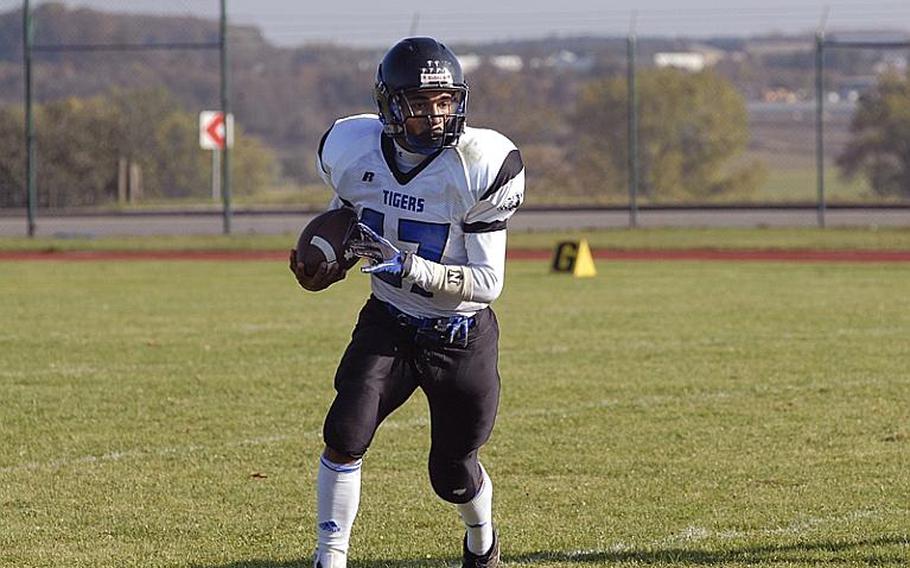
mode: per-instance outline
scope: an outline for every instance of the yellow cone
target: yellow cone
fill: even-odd
[[[582,239],[578,245],[578,250],[573,272],[573,277],[591,277],[596,276],[596,270],[591,251],[586,240]]]
[[[554,252],[552,267],[553,272],[570,273],[576,277],[590,277],[596,275],[596,271],[589,245],[585,239],[578,241],[570,241],[558,243]]]

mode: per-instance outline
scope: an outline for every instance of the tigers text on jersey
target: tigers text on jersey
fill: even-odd
[[[430,261],[450,265],[490,264],[501,271],[504,264],[504,233],[508,219],[522,203],[524,190],[524,167],[518,150],[510,140],[495,131],[467,127],[456,148],[443,149],[433,154],[412,170],[402,173],[396,160],[396,144],[382,132],[382,124],[376,115],[363,114],[337,120],[320,142],[317,165],[323,178],[336,192],[332,207],[350,206],[355,208],[362,222],[403,250],[409,250]],[[375,296],[414,316],[439,317],[457,314],[470,315],[486,307],[486,303],[430,293],[391,274],[372,276],[372,289]]]

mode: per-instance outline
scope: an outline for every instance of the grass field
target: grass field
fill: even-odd
[[[481,457],[494,478],[496,514],[507,566],[906,566],[910,561],[910,340],[910,264],[600,263],[598,278],[578,280],[546,274],[546,262],[511,262],[504,295],[496,304],[502,328],[501,365],[504,387],[497,430]],[[322,418],[332,396],[331,377],[369,284],[357,273],[327,292],[309,296],[297,289],[283,263],[92,263],[0,262],[0,566],[260,568],[307,567],[313,544],[313,486]],[[425,471],[428,431],[424,398],[419,394],[384,424],[364,465],[364,499],[352,542],[353,567],[452,567],[460,554],[461,527],[453,509],[434,498]]]
[[[814,202],[817,197],[817,185],[816,170],[813,163],[802,167],[769,167],[767,179],[752,197],[752,202]],[[841,203],[885,203],[889,201],[873,193],[866,180],[861,177],[851,180],[843,179],[836,167],[826,168],[825,179],[825,195],[830,202]]]

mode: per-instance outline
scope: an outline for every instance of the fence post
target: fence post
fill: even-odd
[[[817,220],[818,226],[823,229],[826,225],[825,168],[824,145],[824,47],[825,42],[823,32],[819,31],[816,35],[815,65],[816,113],[816,134],[817,198]]]
[[[27,218],[27,233],[29,237],[34,237],[36,230],[36,219],[37,201],[34,127],[32,99],[32,47],[34,39],[33,34],[34,30],[29,0],[23,0],[23,40],[25,103],[26,182]]]
[[[229,81],[229,67],[227,37],[228,32],[227,21],[226,0],[220,0],[221,15],[220,20],[220,51],[221,79],[220,94],[222,115],[224,119],[225,140],[222,151],[221,174],[221,188],[223,207],[223,234],[231,234],[231,192],[230,155],[228,135],[228,118],[230,114]]]
[[[638,224],[638,208],[637,203],[639,162],[638,161],[638,108],[636,74],[636,37],[634,27],[634,15],[633,17],[633,26],[627,41],[627,82],[628,94],[627,98],[628,106],[628,134],[627,138],[628,148],[628,164],[629,222],[630,228],[636,228]]]

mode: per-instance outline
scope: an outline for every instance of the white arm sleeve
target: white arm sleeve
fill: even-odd
[[[468,266],[471,270],[473,279],[473,297],[467,299],[479,302],[490,303],[500,296],[503,288],[507,237],[505,229],[493,232],[470,234],[466,234],[465,238],[468,257]]]
[[[416,284],[427,291],[455,296],[465,301],[492,303],[500,294],[503,287],[506,245],[506,230],[500,230],[486,233],[466,234],[465,238],[468,260],[465,265],[445,265],[427,260],[415,255],[410,256],[410,266],[404,276],[405,281]]]
[[[523,201],[525,176],[519,152],[515,150],[509,156],[501,170],[505,175],[494,183],[494,187],[468,211],[463,223],[465,245],[468,259],[465,265],[442,265],[411,254],[402,278],[430,292],[448,294],[469,302],[490,303],[499,296],[503,288],[506,246],[506,228],[508,220]]]

